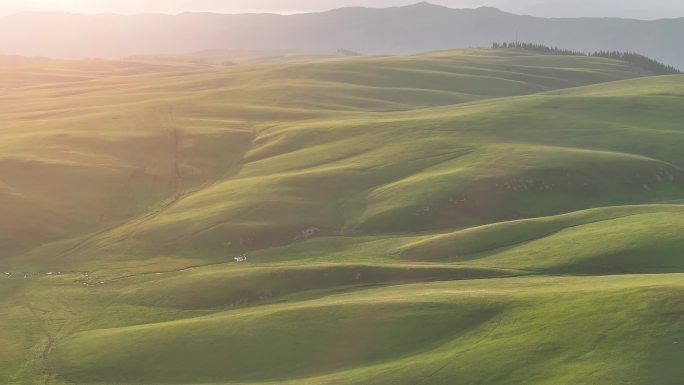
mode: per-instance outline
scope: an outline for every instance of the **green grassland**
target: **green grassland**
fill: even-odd
[[[159,58],[77,62],[14,58],[0,59],[0,293],[0,384],[407,384],[678,384],[684,372],[684,301],[684,139],[683,122],[684,76],[653,76],[645,70],[612,59],[546,55],[518,50],[461,50],[392,57],[329,57],[312,53],[206,53]],[[232,54],[235,65],[217,65]]]
[[[150,55],[142,55],[129,58],[129,60],[140,62],[145,62],[163,64],[213,66],[220,66],[227,67],[241,65],[256,65],[312,62],[343,58],[354,53],[350,52],[307,51],[302,50],[263,51],[253,50],[233,50],[216,49],[182,54]]]

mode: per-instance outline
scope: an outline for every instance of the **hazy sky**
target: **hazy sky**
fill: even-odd
[[[169,13],[177,13],[189,11],[236,12],[272,12],[287,13],[325,10],[339,7],[352,6],[384,7],[394,5],[403,5],[415,3],[420,0],[0,0],[0,14],[4,14],[35,10],[58,10],[87,13],[111,12],[124,13],[158,12]],[[578,16],[606,16],[629,17],[646,19],[672,17],[684,17],[684,0],[433,0],[430,2],[457,8],[481,6],[485,5],[494,6],[508,11],[543,16],[569,17]]]

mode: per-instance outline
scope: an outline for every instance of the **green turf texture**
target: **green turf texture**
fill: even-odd
[[[684,255],[684,138],[681,126],[684,76],[655,76],[621,62],[598,58],[544,55],[517,50],[460,50],[401,56],[344,58],[313,53],[205,53],[168,57],[141,57],[118,61],[55,61],[47,59],[0,58],[0,302],[0,384],[194,384],[680,384],[684,354]],[[236,63],[219,65],[231,55]]]

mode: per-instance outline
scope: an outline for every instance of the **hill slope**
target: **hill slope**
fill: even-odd
[[[681,102],[684,76],[643,77],[648,71],[609,59],[547,55],[519,50],[464,50],[395,57],[364,57],[310,63],[204,68],[121,62],[137,73],[83,70],[84,79],[28,79],[0,97],[0,383],[15,384],[407,384],[612,384],[679,384],[682,374],[682,314],[684,167]],[[76,74],[84,63],[61,63]],[[59,72],[40,60],[34,68]]]
[[[51,240],[63,240],[129,222],[132,231],[164,219],[159,215],[175,207],[229,188],[238,207],[250,207],[236,197],[265,199],[252,194],[252,185],[273,186],[272,194],[280,194],[278,185],[293,177],[302,181],[289,186],[299,186],[303,206],[314,207],[305,190],[333,161],[350,158],[358,172],[343,166],[323,173],[326,179],[347,175],[348,179],[337,180],[354,189],[367,189],[386,178],[398,178],[470,150],[465,142],[454,149],[437,137],[420,144],[399,136],[385,145],[399,152],[418,144],[428,156],[420,160],[413,149],[391,169],[379,169],[365,176],[361,168],[375,168],[394,152],[375,148],[377,143],[399,132],[394,129],[368,130],[369,121],[406,125],[392,115],[366,116],[368,112],[407,111],[438,105],[448,105],[495,97],[517,95],[638,76],[644,71],[613,60],[547,56],[512,50],[444,52],[407,57],[370,57],[311,64],[248,67],[179,73],[167,71],[137,76],[110,76],[92,81],[68,82],[20,89],[6,95],[2,105],[3,156],[0,165],[0,202],[13,214],[0,221],[5,246],[1,252],[4,257],[31,249]],[[309,226],[340,230],[343,226],[340,216],[310,211],[314,218],[304,218],[270,235],[290,238]],[[69,250],[66,244],[38,254],[46,262]],[[254,237],[248,234],[237,234],[221,243]],[[320,203],[327,205],[332,196],[319,196]],[[278,226],[274,217],[268,220],[268,226]],[[310,170],[297,174],[288,170]],[[301,210],[288,204],[288,210]],[[290,222],[287,212],[282,218]]]

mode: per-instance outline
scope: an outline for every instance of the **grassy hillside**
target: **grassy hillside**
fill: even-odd
[[[343,58],[352,53],[343,51],[337,52],[292,50],[274,51],[236,50],[228,50],[214,49],[184,54],[168,55],[142,55],[131,57],[130,60],[137,61],[157,63],[176,64],[231,67],[238,65],[252,65],[273,64],[296,63],[322,61]]]
[[[41,309],[51,300],[59,305],[48,310],[65,318],[51,320],[54,325],[55,347],[50,350],[47,366],[56,379],[52,383],[127,384],[187,384],[208,383],[405,384],[426,383],[447,384],[458,378],[465,383],[529,383],[533,384],[574,383],[677,384],[682,373],[679,363],[683,333],[679,320],[681,316],[681,274],[621,276],[503,278],[397,286],[360,290],[333,295],[302,297],[295,301],[260,306],[188,311],[175,308],[133,305],[118,294],[138,285],[134,282],[111,283],[98,288],[74,287],[70,277],[54,278],[49,283],[51,290],[61,290],[61,300],[47,294],[44,283],[36,283],[24,289],[24,296]],[[39,332],[39,326],[29,322],[11,325],[12,332]],[[17,383],[28,377],[13,376]],[[3,316],[4,324],[11,318]]]
[[[0,383],[17,384],[453,384],[614,384],[677,384],[681,377],[682,309],[684,169],[681,102],[684,76],[645,77],[646,70],[610,59],[547,55],[519,50],[463,50],[394,57],[361,57],[302,63],[239,65],[222,68],[143,63],[140,59],[118,63],[120,71],[88,68],[89,63],[34,61],[49,80],[27,73],[25,83],[0,79],[12,89],[0,97]],[[62,72],[82,74],[76,81],[53,76]]]
[[[142,61],[120,61],[95,59],[78,61],[60,60],[44,58],[30,58],[15,56],[0,56],[0,96],[18,88],[33,86],[41,86],[58,83],[81,83],[107,77],[129,76],[168,71],[177,71],[194,67],[191,63],[150,63]]]
[[[555,215],[598,207],[658,203],[681,199],[684,179],[683,160],[679,148],[682,140],[676,129],[680,117],[678,96],[590,96],[595,90],[579,88],[578,95],[567,92],[391,114],[353,115],[333,121],[327,117],[270,126],[256,133],[250,145],[228,178],[216,180],[184,195],[150,214],[116,227],[92,239],[66,258],[81,260],[87,255],[100,255],[109,258],[142,258],[160,254],[219,261],[247,252],[319,236],[371,236],[425,232],[439,232],[497,222]],[[637,105],[652,103],[657,99],[657,109],[642,108],[653,112],[650,125],[640,125],[628,116]],[[663,78],[663,82],[675,89],[680,78]],[[650,78],[646,84],[659,92],[660,85]],[[591,107],[593,112],[577,117],[577,112]],[[67,259],[58,264],[72,264]]]
[[[88,82],[54,84],[25,88],[8,96],[2,106],[3,157],[0,163],[3,202],[13,211],[12,220],[0,221],[6,241],[3,256],[21,253],[46,243],[117,227],[108,237],[121,236],[132,242],[131,232],[153,233],[162,221],[171,226],[186,226],[180,221],[163,219],[172,210],[186,211],[182,203],[195,207],[194,200],[210,199],[198,205],[211,205],[211,197],[228,189],[239,199],[220,200],[238,210],[253,210],[251,200],[262,201],[267,193],[279,196],[270,205],[282,206],[278,199],[291,199],[281,216],[266,204],[259,209],[269,217],[250,234],[243,231],[221,241],[239,243],[265,232],[279,243],[312,226],[338,231],[364,225],[382,231],[395,231],[382,226],[398,202],[373,202],[373,189],[380,189],[390,181],[414,185],[426,169],[461,155],[473,162],[493,162],[505,147],[491,142],[474,153],[475,137],[445,131],[431,123],[415,131],[415,119],[447,122],[443,115],[488,114],[499,105],[468,106],[454,113],[453,108],[405,114],[368,114],[372,112],[404,111],[503,96],[516,95],[637,76],[641,71],[617,61],[579,57],[564,58],[519,52],[457,51],[407,57],[361,58],[324,63],[250,67],[187,73],[157,73],[135,76],[111,76]],[[318,202],[309,198],[308,188],[324,179],[349,187],[349,191],[334,188],[331,196],[316,193]],[[231,207],[212,211],[221,218],[188,219],[205,228],[229,220]],[[39,259],[51,260],[70,248],[66,244],[37,253]],[[350,201],[342,212],[332,203],[344,194]],[[311,217],[291,221],[291,214],[305,209]],[[282,192],[283,186],[297,196],[298,204]],[[370,208],[359,213],[361,203],[368,199]],[[165,236],[178,237],[173,231],[161,230]],[[52,266],[64,269],[63,261]],[[429,140],[416,141],[429,133]],[[353,196],[367,190],[368,196]],[[258,211],[248,221],[258,220]],[[456,146],[448,141],[458,137]],[[415,210],[405,204],[401,209]]]

